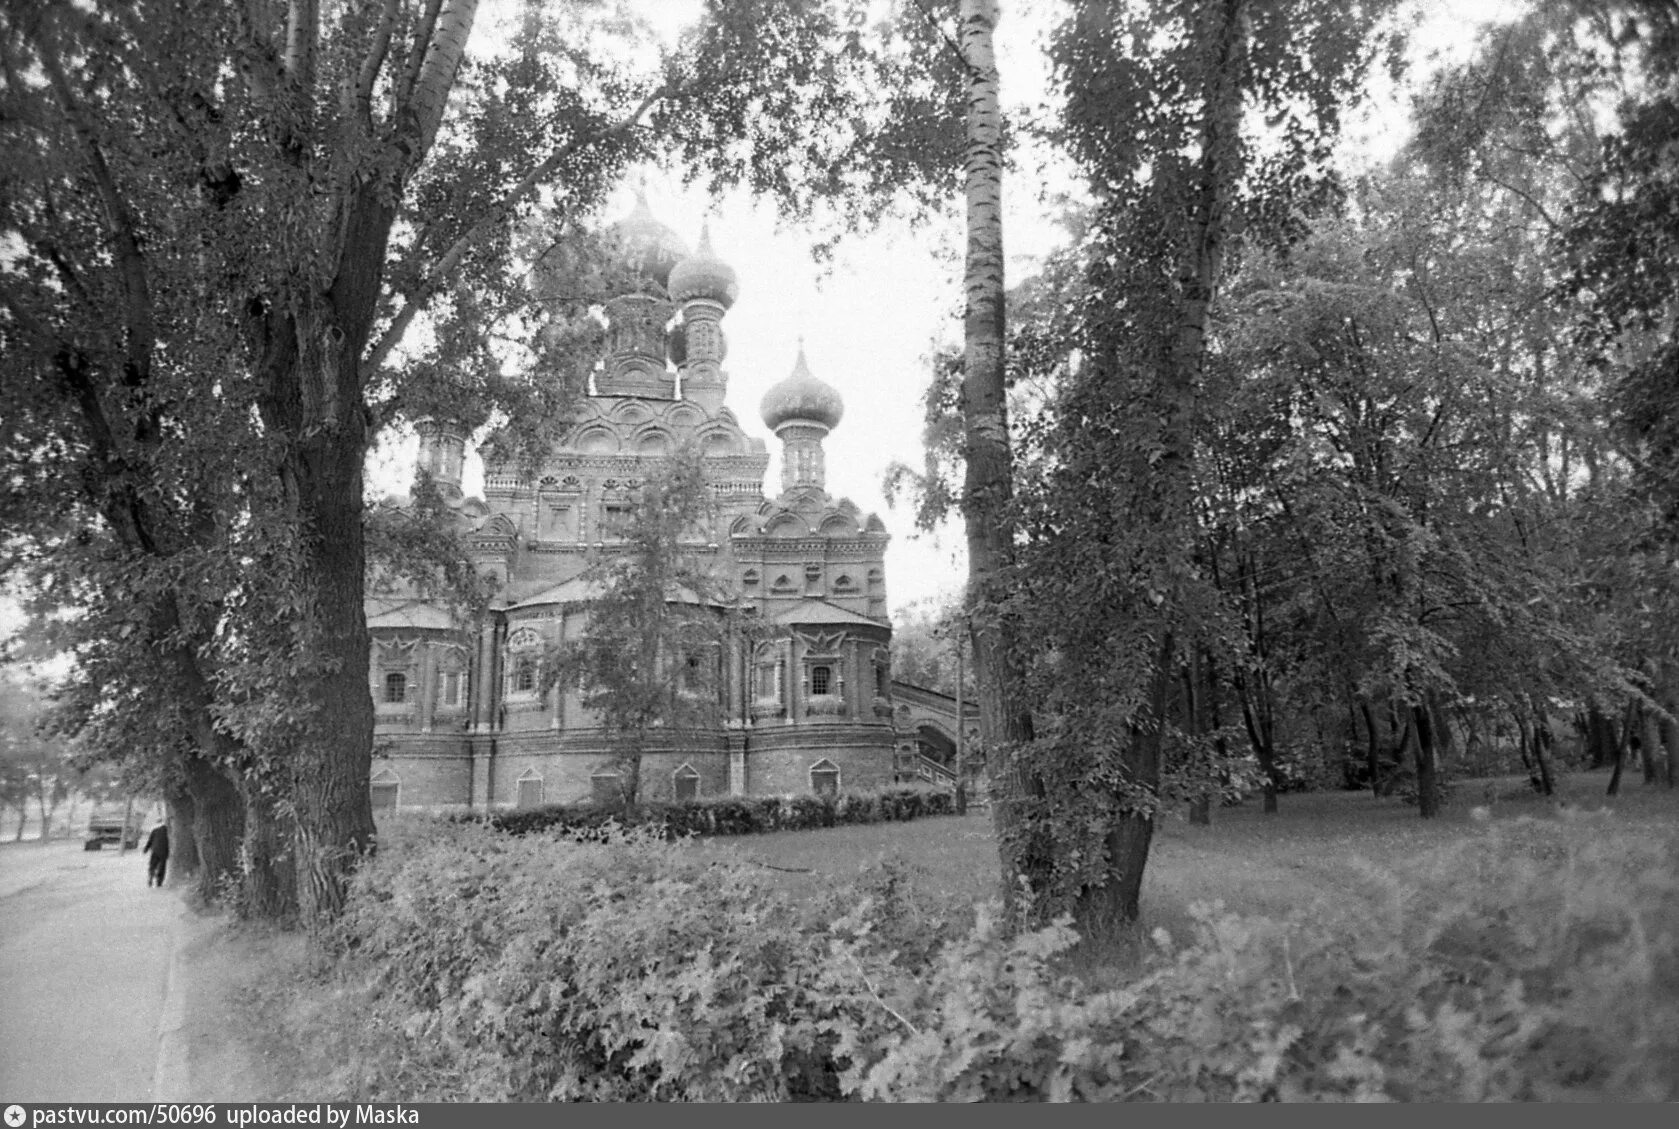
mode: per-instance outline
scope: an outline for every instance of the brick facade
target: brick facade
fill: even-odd
[[[844,414],[839,393],[812,375],[801,348],[791,375],[766,394],[760,413],[783,447],[780,493],[766,496],[767,444],[747,434],[726,402],[722,321],[735,296],[734,273],[703,243],[693,255],[641,203],[619,228],[628,262],[640,273],[637,289],[606,304],[608,350],[562,438],[537,469],[486,464],[484,498],[465,498],[460,488],[467,429],[428,419],[420,427],[420,463],[455,510],[468,552],[499,592],[483,622],[465,626],[419,595],[369,595],[368,612],[374,646],[368,686],[376,705],[375,802],[409,807],[485,809],[587,800],[614,761],[611,743],[576,691],[543,691],[540,674],[547,651],[587,630],[590,562],[618,551],[642,483],[678,445],[700,450],[712,506],[684,549],[718,586],[754,612],[763,632],[689,659],[704,674],[706,726],[650,735],[642,762],[640,795],[663,800],[688,787],[701,796],[802,794],[824,787],[871,788],[892,782],[895,756],[884,555],[889,538],[881,521],[825,491],[822,441]]]

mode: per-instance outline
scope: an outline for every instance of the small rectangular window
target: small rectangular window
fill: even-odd
[[[462,677],[459,672],[445,672],[442,681],[442,705],[451,707],[459,706],[461,698],[460,690]]]
[[[620,782],[620,776],[616,773],[602,773],[591,776],[592,796],[595,803],[605,805],[615,805],[623,802],[624,798]]]
[[[602,508],[601,539],[623,539],[628,535],[632,521],[633,506],[622,503],[605,503]]]
[[[517,807],[521,809],[539,807],[543,802],[543,780],[539,777],[521,779],[517,781]]]

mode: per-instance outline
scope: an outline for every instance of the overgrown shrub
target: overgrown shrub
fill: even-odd
[[[1213,905],[1197,908],[1191,937],[1156,935],[1152,952],[1125,977],[1075,976],[1066,955],[1078,939],[1065,923],[1013,936],[990,908],[971,927],[937,917],[918,902],[906,863],[889,863],[804,908],[758,885],[750,869],[640,829],[517,838],[478,826],[447,825],[389,844],[358,873],[337,942],[367,1033],[340,1096],[441,1100],[1446,1100],[1679,1099],[1679,850],[1674,840],[1616,834],[1612,821],[1519,821],[1500,824],[1399,874],[1366,866],[1361,882],[1288,922],[1236,917]]]
[[[493,827],[515,834],[542,832],[569,833],[608,826],[660,828],[667,838],[765,833],[955,814],[954,793],[906,785],[869,793],[846,793],[838,797],[813,795],[781,797],[727,797],[677,801],[645,801],[630,810],[593,804],[555,805],[497,813],[486,819]]]

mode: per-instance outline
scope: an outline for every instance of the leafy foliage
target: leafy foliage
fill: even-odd
[[[698,451],[686,447],[652,470],[644,481],[619,546],[598,553],[580,578],[600,591],[586,602],[587,621],[580,637],[559,641],[544,658],[543,688],[575,686],[583,692],[583,706],[597,713],[615,745],[620,786],[626,805],[635,806],[640,779],[640,756],[648,735],[654,727],[715,724],[722,706],[722,663],[729,640],[752,630],[736,605],[738,598],[704,567],[692,550],[716,524],[713,500]]]
[[[1674,878],[1679,842],[1593,821],[1515,819],[1397,873],[1370,866],[1358,891],[1340,891],[1288,921],[1235,917],[1216,905],[1199,907],[1185,937],[1159,931],[1135,968],[1103,970],[1075,957],[1078,935],[1064,922],[1012,932],[991,907],[968,926],[921,914],[890,866],[803,909],[755,885],[748,870],[708,852],[705,863],[644,833],[600,832],[553,840],[428,821],[399,830],[361,873],[339,930],[336,986],[296,1036],[331,1065],[330,1096],[345,1098],[664,1100],[1673,1100],[1679,1036],[1679,885]]]

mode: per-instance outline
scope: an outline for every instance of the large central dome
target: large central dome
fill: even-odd
[[[653,280],[662,288],[667,286],[673,267],[689,256],[688,247],[675,231],[657,219],[651,212],[644,191],[637,189],[635,206],[630,215],[614,224],[611,229],[620,242],[627,264],[640,275]]]

